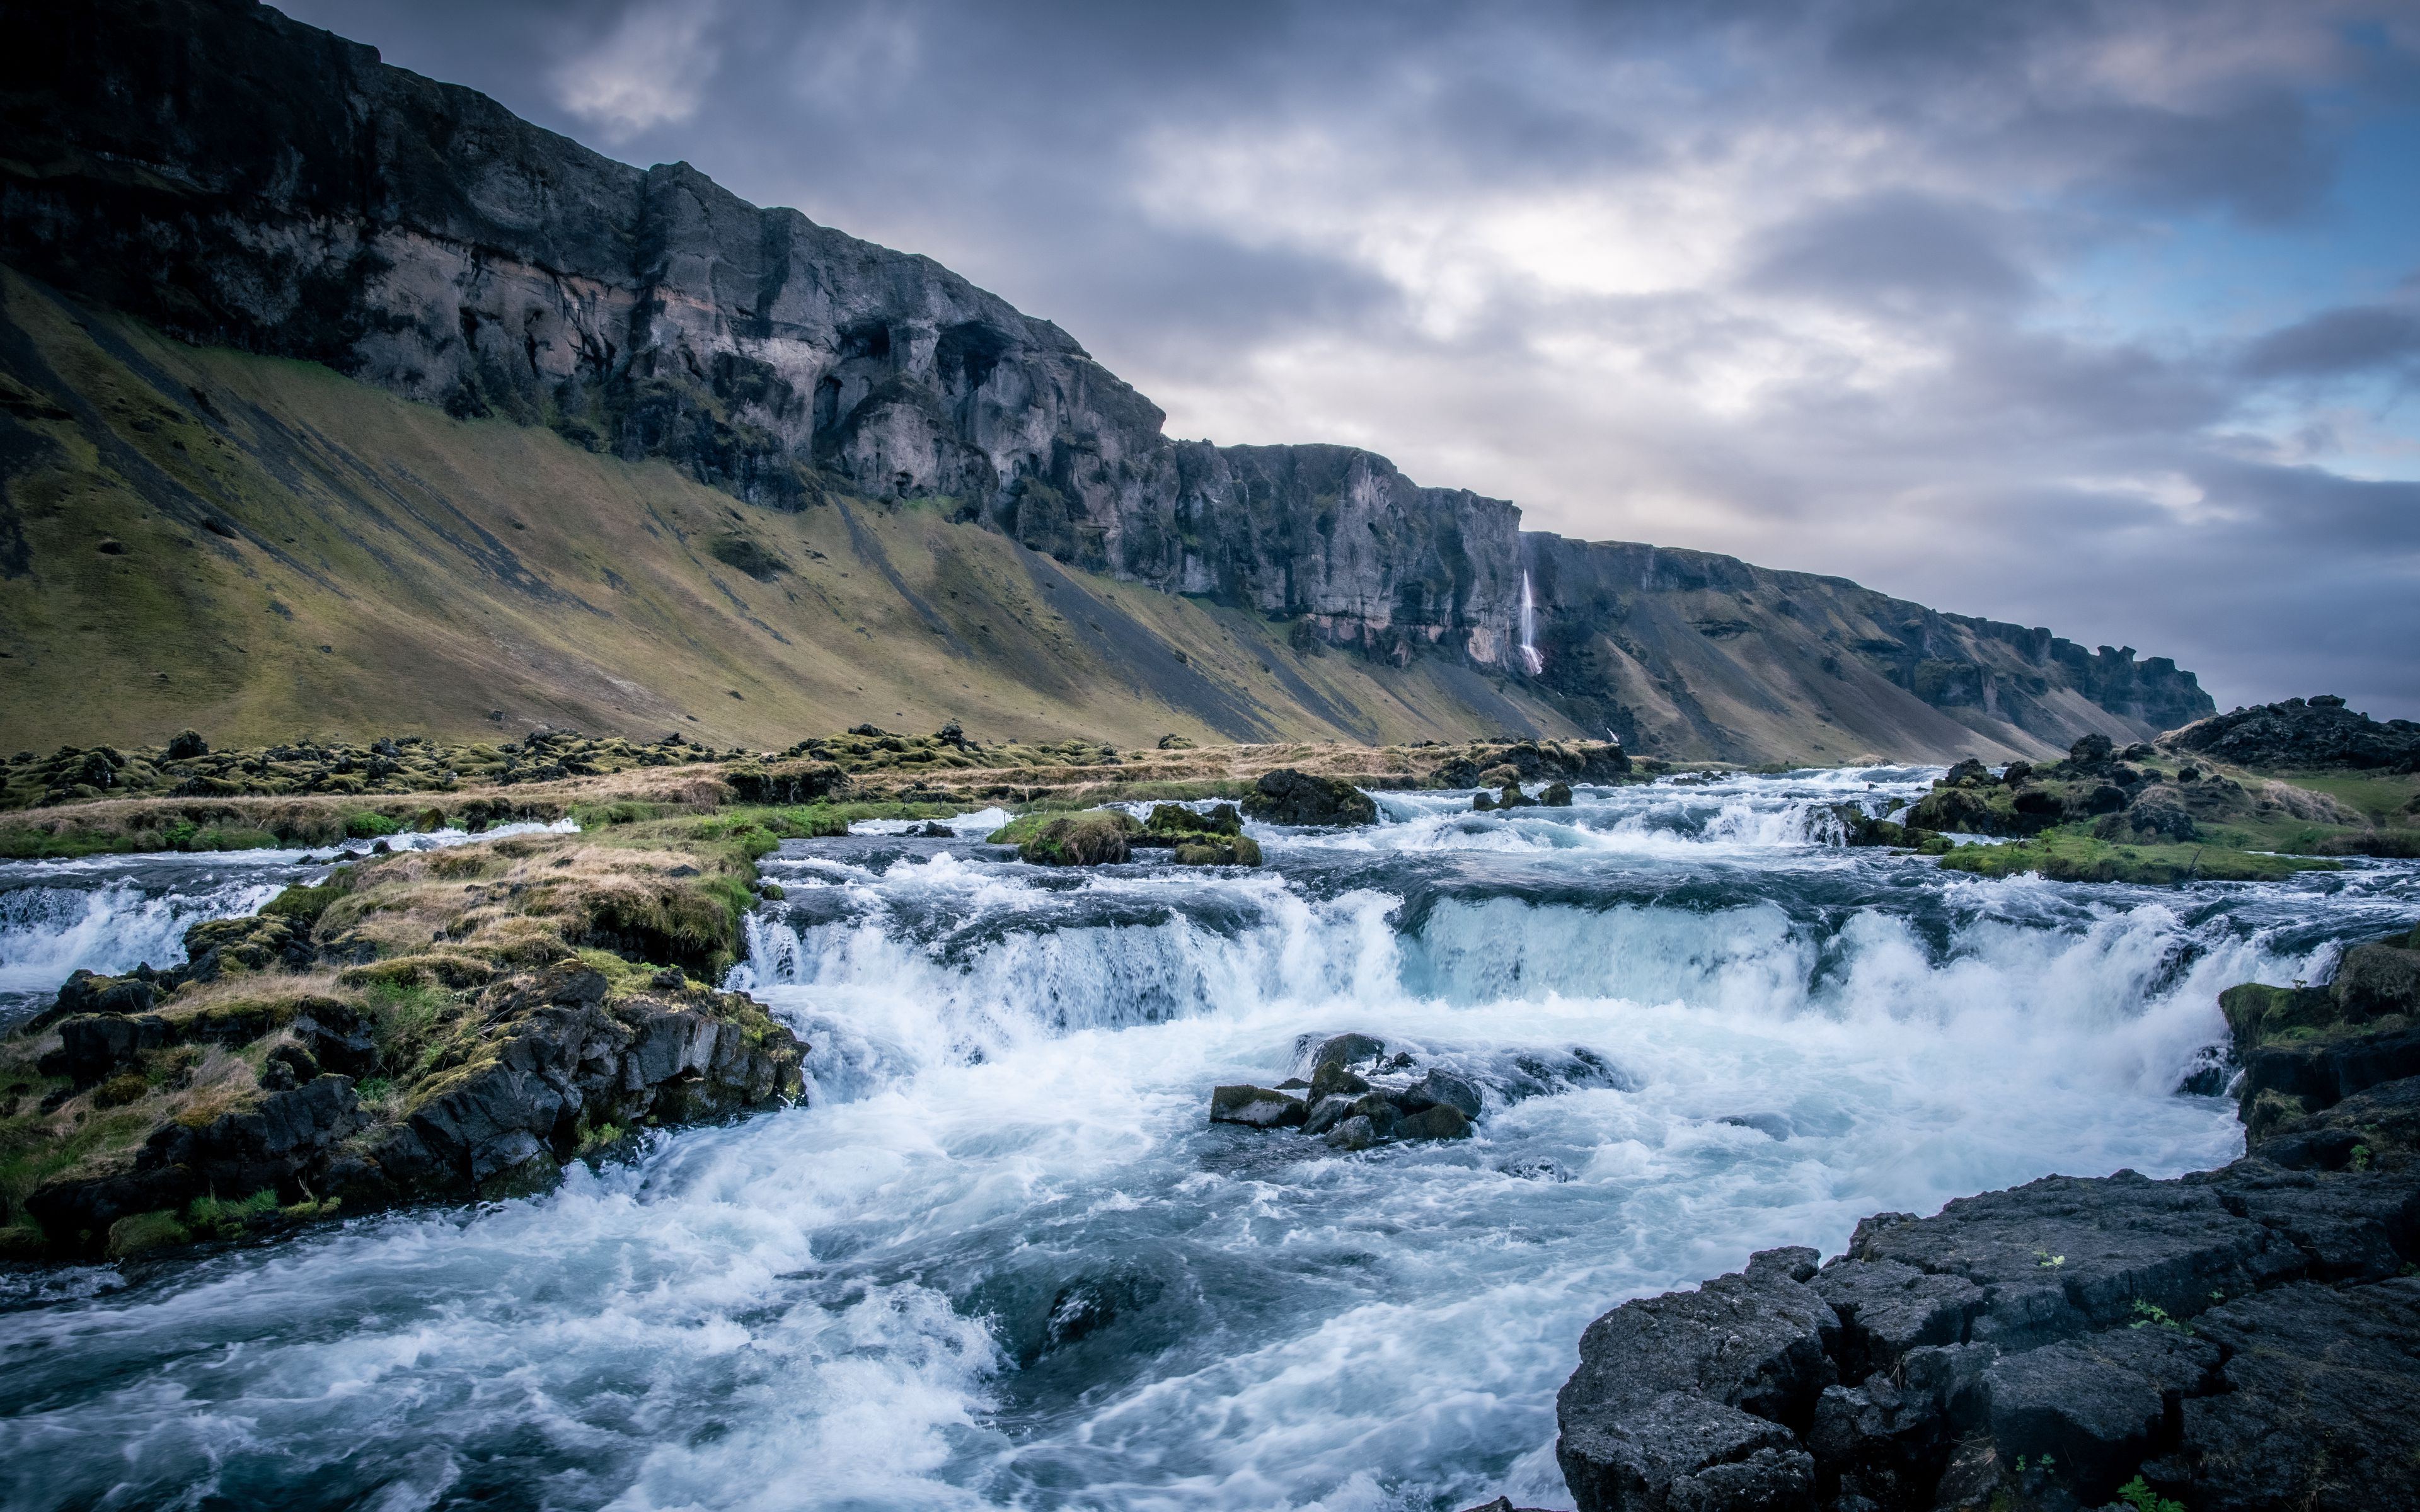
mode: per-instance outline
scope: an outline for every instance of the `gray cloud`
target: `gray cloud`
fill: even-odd
[[[2325,378],[2405,365],[2420,360],[2420,314],[2389,306],[2369,305],[2329,310],[2265,334],[2248,347],[2240,364],[2246,373],[2262,378]]]
[[[955,0],[720,0],[710,10],[647,0],[297,0],[293,11],[638,162],[685,158],[746,196],[937,258],[1067,331],[1170,411],[1171,432],[1232,441],[1343,440],[1387,453],[1420,480],[1513,497],[1536,527],[1733,551],[1774,564],[1846,574],[1922,601],[2178,656],[2226,703],[2332,687],[2387,714],[2420,715],[2420,562],[2412,536],[2420,447],[2408,404],[2352,402],[2420,363],[2410,295],[2351,248],[2348,219],[2402,213],[2337,193],[2360,132],[2400,129],[2420,156],[2420,18],[2395,0],[1528,0],[1481,9],[1429,0],[1246,0],[1220,8]]]
[[[1851,303],[1917,306],[2016,301],[2033,291],[2032,278],[2008,255],[2008,232],[1981,208],[1900,190],[1889,190],[1819,208],[1770,232],[1750,281],[1768,288],[1812,294]]]

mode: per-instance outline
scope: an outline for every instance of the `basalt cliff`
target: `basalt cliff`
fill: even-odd
[[[1524,532],[1511,502],[1411,483],[1383,457],[1342,445],[1223,446],[1168,438],[1161,411],[1063,332],[939,266],[735,197],[687,163],[631,168],[519,119],[486,97],[381,64],[376,52],[242,0],[0,6],[12,43],[0,59],[0,257],[13,272],[1,312],[0,593],[57,596],[69,577],[48,552],[122,554],[45,520],[94,518],[93,497],[117,495],[237,579],[288,568],[348,604],[385,594],[411,656],[459,669],[423,695],[393,694],[436,728],[568,718],[635,728],[684,714],[742,738],[902,702],[1004,682],[996,706],[955,713],[1049,720],[1128,737],[1156,725],[1215,736],[1608,732],[1663,754],[1746,760],[2053,754],[2087,731],[2135,739],[2213,713],[2212,702],[2171,661],[1926,609],[1838,579],[1768,570],[1715,554]],[[669,493],[684,507],[626,549],[696,548],[656,575],[674,603],[638,644],[745,639],[764,655],[867,628],[841,563],[857,560],[913,638],[939,637],[933,667],[876,687],[853,667],[795,667],[751,707],[697,712],[612,635],[493,634],[517,608],[631,619],[625,564],[551,563],[520,531],[610,536],[591,512],[609,474],[643,512]],[[408,467],[362,409],[261,359],[301,359],[450,416],[451,433],[411,422],[429,466]],[[503,421],[579,455],[521,464],[517,499],[491,499],[459,452],[493,447]],[[62,687],[140,671],[29,639],[0,668],[9,677],[45,658]],[[1032,641],[1014,607],[1063,582],[1083,594],[1063,648]],[[1215,629],[1134,614],[1123,583],[1225,615]],[[365,563],[339,563],[274,516],[264,494],[337,532]],[[1089,705],[1067,690],[1122,662],[1130,696]],[[399,684],[337,627],[317,641],[326,655]],[[954,582],[926,557],[985,558],[998,580]],[[1533,658],[1518,643],[1525,574],[1537,603]],[[195,471],[206,446],[251,471],[244,480]],[[905,514],[935,522],[905,548],[890,525]],[[37,677],[9,700],[30,708],[58,696]],[[1188,654],[1208,636],[1240,648],[1225,660]],[[429,603],[451,603],[459,624],[429,625]]]

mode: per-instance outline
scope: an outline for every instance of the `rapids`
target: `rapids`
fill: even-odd
[[[786,845],[764,869],[786,892],[750,921],[750,958],[733,976],[813,1041],[805,1104],[733,1126],[676,1134],[535,1199],[359,1219],[279,1244],[168,1261],[0,1277],[0,1501],[9,1506],[1456,1508],[1494,1497],[1568,1506],[1552,1458],[1553,1401],[1587,1320],[1623,1298],[1697,1281],[1776,1243],[1839,1250],[1856,1219],[2056,1172],[2177,1174],[2241,1150],[2231,1103],[2175,1089],[2223,1029],[2213,998],[2225,984],[2320,976],[2338,946],[2420,911],[2420,867],[2366,862],[2283,883],[2162,889],[1984,881],[1838,844],[1828,803],[1901,804],[1936,773],[1889,767],[1582,792],[1574,809],[1470,814],[1468,794],[1381,794],[1385,824],[1356,833],[1253,829],[1270,863],[1259,872],[1033,870],[980,842],[996,815],[969,816],[951,841],[883,833]],[[1286,1077],[1306,1035],[1364,1029],[1481,1084],[1488,1105],[1473,1141],[1339,1156],[1304,1138],[1205,1123],[1213,1085]],[[14,868],[0,883],[8,971],[34,978],[153,949],[207,889],[155,859]],[[276,878],[216,857],[214,905],[232,909]]]

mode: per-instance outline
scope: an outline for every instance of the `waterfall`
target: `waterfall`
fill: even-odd
[[[1519,624],[1519,651],[1526,671],[1531,675],[1537,675],[1543,671],[1543,660],[1535,645],[1535,607],[1529,573],[1525,569],[1523,575],[1523,584]]]

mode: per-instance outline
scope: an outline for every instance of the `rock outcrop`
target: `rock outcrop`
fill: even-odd
[[[48,1011],[0,1040],[0,1067],[11,1089],[0,1111],[16,1165],[0,1216],[0,1255],[29,1259],[122,1254],[201,1237],[237,1238],[334,1213],[534,1190],[553,1180],[566,1162],[608,1149],[638,1128],[714,1120],[798,1098],[805,1046],[750,998],[693,982],[683,963],[716,976],[731,959],[723,934],[748,896],[732,858],[674,836],[583,855],[571,836],[522,837],[339,869],[318,887],[291,887],[255,916],[197,923],[186,932],[187,964],[112,979],[78,972]]]
[[[2196,721],[2164,736],[2159,744],[2171,749],[2248,768],[2294,771],[2368,770],[2406,773],[2420,770],[2420,722],[2399,719],[2381,722],[2349,709],[2341,696],[2322,695],[2236,710]]]
[[[2420,1063],[2397,1050],[2420,1004],[2420,930],[2350,950],[2329,989],[2236,988],[2228,994],[2252,1153],[2223,1169],[2171,1180],[2056,1177],[1950,1203],[1938,1216],[1882,1213],[1860,1222],[1845,1254],[1819,1266],[1808,1249],[1768,1251],[1699,1290],[1628,1302],[1590,1325],[1559,1402],[1559,1458],[1581,1512],[1741,1512],[2075,1508],[2171,1497],[2195,1512],[2420,1508]],[[2310,1051],[2289,1066],[2265,1058],[2287,1047]]]
[[[923,498],[1061,561],[1291,621],[1296,648],[1345,647],[1389,665],[1424,656],[1522,684],[1590,734],[1612,730],[1633,744],[1724,758],[2052,749],[2090,728],[2140,736],[2211,712],[2191,674],[2122,647],[2088,652],[2046,631],[1946,615],[1834,579],[1771,571],[1718,555],[1522,532],[1512,503],[1410,482],[1384,457],[1342,445],[1220,446],[1167,438],[1160,411],[1060,331],[923,258],[867,244],[785,209],[749,206],[686,163],[631,168],[519,119],[487,98],[382,65],[375,52],[247,3],[106,0],[94,6],[19,8],[0,68],[0,257],[33,276],[192,340],[316,362],[461,416],[501,415],[625,458],[664,457],[700,480],[771,509],[804,510],[827,500]],[[743,531],[708,548],[731,570],[765,583],[795,567]],[[1535,585],[1543,673],[1515,653],[1524,579]],[[247,530],[196,497],[171,501],[194,528],[238,540]],[[1482,684],[1456,684],[1456,696],[1501,719],[1517,714]]]

